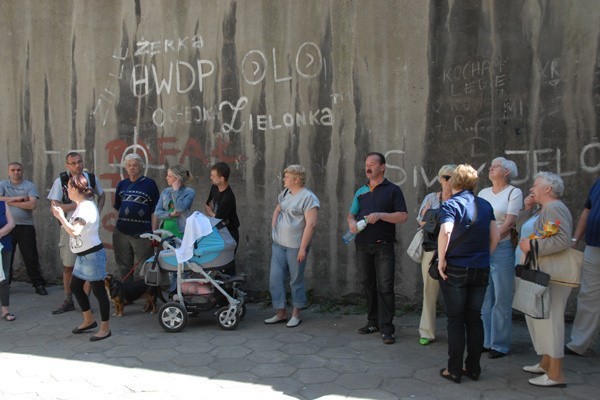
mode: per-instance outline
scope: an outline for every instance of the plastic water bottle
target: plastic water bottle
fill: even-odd
[[[350,229],[343,235],[342,239],[345,244],[347,244],[354,240],[356,236],[356,233],[353,233]],[[362,231],[367,226],[367,222],[366,218],[364,218],[357,222],[357,228],[358,232]]]

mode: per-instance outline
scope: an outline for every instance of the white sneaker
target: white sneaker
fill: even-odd
[[[544,374],[547,372],[542,368],[540,367],[539,362],[538,364],[529,366],[524,366],[523,369],[524,371],[537,374]]]
[[[547,387],[559,387],[563,388],[567,386],[565,382],[559,382],[551,380],[548,376],[549,375],[544,374],[535,378],[529,379],[529,383],[536,386]]]
[[[289,328],[292,328],[297,326],[301,323],[301,319],[297,317],[293,316],[292,317],[287,324],[288,329]]]

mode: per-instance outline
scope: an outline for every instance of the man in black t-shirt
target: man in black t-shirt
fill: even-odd
[[[208,198],[206,202],[205,209],[207,215],[216,218],[221,219],[238,245],[239,243],[239,233],[238,229],[240,225],[236,210],[236,202],[234,193],[228,183],[230,172],[230,168],[225,162],[218,162],[211,167],[211,172],[210,177],[212,184]],[[235,275],[235,261],[233,261],[224,267],[230,274]]]

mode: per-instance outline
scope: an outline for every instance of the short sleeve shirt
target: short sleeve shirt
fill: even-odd
[[[488,201],[492,205],[497,225],[498,226],[502,225],[505,221],[507,215],[512,215],[517,216],[523,205],[523,196],[521,190],[510,185],[509,185],[500,192],[496,194],[493,191],[491,187],[485,188],[479,192],[478,196]],[[500,240],[502,241],[510,240],[510,236],[509,235]]]
[[[39,193],[35,184],[27,179],[18,184],[13,184],[9,179],[0,182],[0,196],[13,197],[25,196],[39,198]],[[33,210],[25,210],[18,207],[8,205],[12,214],[16,225],[34,225]]]
[[[371,190],[370,186],[367,184],[358,189],[355,195],[349,212],[359,220],[372,213],[377,212],[393,213],[396,212],[408,212],[403,194],[400,188],[386,179],[383,182]],[[355,241],[358,243],[368,243],[372,244],[380,242],[395,242],[396,229],[395,224],[380,220],[374,224],[367,224],[366,228],[357,234]]]
[[[71,251],[76,254],[83,252],[101,244],[98,232],[99,230],[99,216],[97,208],[93,201],[87,200],[80,203],[73,213],[69,220],[69,221],[73,226],[79,219],[84,226],[80,234],[74,237],[69,237],[69,243]]]
[[[458,267],[485,268],[490,267],[490,223],[495,219],[492,207],[488,201],[476,197],[472,192],[465,190],[454,195],[440,206],[440,224],[452,222],[454,226],[451,236],[450,243],[452,247],[446,256],[447,264]],[[452,245],[452,241],[460,237],[469,227],[473,222],[475,218],[475,224],[458,245]],[[477,209],[474,207],[477,200]]]
[[[272,232],[272,237],[274,242],[282,246],[292,248],[300,248],[302,237],[306,224],[305,213],[314,207],[319,208],[320,204],[318,199],[314,193],[304,187],[298,192],[293,194],[287,189],[280,193],[278,197],[278,201],[280,208],[280,212],[278,216]]]
[[[47,197],[48,200],[62,202],[63,196],[63,190],[67,189],[62,187],[62,183],[60,177],[54,180],[54,182]],[[97,176],[95,176],[96,187],[95,188],[96,192],[100,197],[104,193]],[[92,187],[89,183],[89,177],[88,173],[84,171],[83,173],[88,181],[88,187]],[[72,214],[72,212],[68,212],[66,216],[67,220]]]

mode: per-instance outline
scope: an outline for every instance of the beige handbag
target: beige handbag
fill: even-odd
[[[549,274],[551,282],[557,284],[565,286],[574,287],[580,286],[582,265],[583,265],[583,252],[570,248],[565,250],[544,256],[538,256],[540,270]]]
[[[418,229],[409,246],[407,249],[407,253],[413,261],[420,263],[422,255],[423,250],[422,246],[423,242],[423,234],[424,234],[422,229]]]

